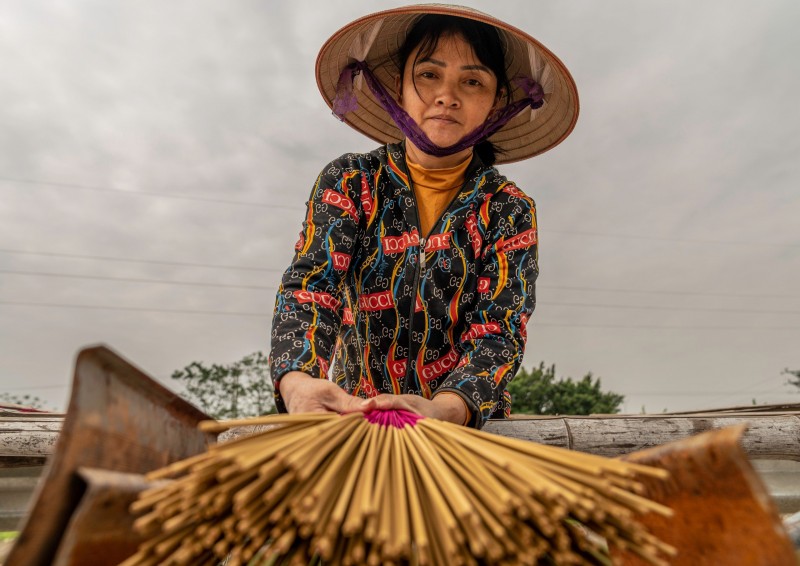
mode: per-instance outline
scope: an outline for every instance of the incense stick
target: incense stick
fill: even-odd
[[[401,411],[344,414],[278,415],[220,423],[205,421],[200,429],[217,433],[235,426],[257,426],[266,428],[248,436],[212,445],[206,452],[147,474],[151,480],[173,478],[144,491],[130,509],[139,516],[133,526],[147,539],[123,566],[148,566],[158,564],[213,564],[225,558],[228,565],[281,566],[318,563],[419,565],[528,564],[547,559],[559,563],[604,565],[606,552],[573,521],[578,520],[591,530],[658,566],[675,553],[673,548],[652,536],[635,520],[640,514],[655,512],[669,517],[670,510],[641,496],[642,486],[636,476],[666,477],[663,470],[493,435]]]

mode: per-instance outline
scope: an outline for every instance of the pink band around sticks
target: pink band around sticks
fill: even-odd
[[[407,426],[414,426],[423,416],[405,410],[397,409],[392,409],[388,410],[372,410],[364,414],[365,418],[371,423],[387,427],[392,426],[398,428],[403,428]]]

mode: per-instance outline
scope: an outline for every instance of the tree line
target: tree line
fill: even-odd
[[[172,373],[171,378],[181,383],[184,388],[178,393],[216,419],[228,419],[262,415],[275,412],[272,383],[269,374],[267,356],[262,352],[258,351],[230,364],[206,364],[202,362],[194,362]],[[618,414],[625,398],[622,394],[603,390],[600,378],[588,373],[580,379],[575,380],[570,377],[557,377],[555,364],[547,366],[542,361],[537,367],[520,369],[508,387],[512,402],[512,414],[549,415]],[[0,401],[46,410],[46,402],[35,396],[0,393]],[[800,370],[787,369],[781,373],[789,376],[787,384],[800,390]]]
[[[184,368],[174,372],[171,377],[183,383],[182,395],[216,419],[238,418],[275,412],[272,383],[268,376],[267,356],[261,352],[256,352],[237,362],[226,365],[193,362]],[[571,378],[557,378],[555,365],[546,366],[543,362],[539,366],[529,369],[521,368],[508,387],[512,402],[512,413],[540,415],[578,415],[619,413],[625,395],[602,390],[600,378],[594,378],[590,372],[578,381]]]

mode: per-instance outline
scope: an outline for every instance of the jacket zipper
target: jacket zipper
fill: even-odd
[[[406,394],[410,389],[409,385],[411,373],[413,344],[413,322],[418,294],[418,287],[424,265],[424,253],[425,239],[423,236],[419,241],[420,255],[420,259],[415,267],[414,276],[412,280],[412,298],[410,306],[408,329],[408,356],[406,364],[406,371],[401,389],[401,393]],[[421,228],[416,196],[413,189],[413,185],[409,173],[409,189],[411,193],[416,226]]]
[[[407,393],[409,390],[409,384],[411,372],[411,366],[413,346],[413,325],[419,285],[423,272],[426,266],[425,249],[425,244],[441,222],[441,216],[438,222],[433,225],[426,237],[421,237],[419,243],[419,260],[413,277],[412,298],[409,317],[408,357],[406,371],[401,389],[401,393]],[[416,196],[413,189],[410,174],[409,175],[409,189],[411,192],[416,226],[421,227]],[[448,205],[445,209],[445,213],[449,211],[455,201],[463,191],[472,169],[472,167],[468,167],[461,189],[455,193]]]

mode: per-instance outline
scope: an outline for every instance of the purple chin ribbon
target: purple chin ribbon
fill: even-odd
[[[341,121],[348,112],[357,110],[358,104],[353,88],[353,81],[356,75],[362,74],[368,87],[380,105],[389,115],[404,135],[418,148],[427,154],[439,157],[447,156],[463,151],[490,137],[526,108],[536,109],[542,107],[544,100],[544,91],[536,81],[528,77],[520,77],[513,81],[527,96],[522,99],[507,105],[491,114],[484,123],[466,135],[459,142],[447,147],[441,147],[433,143],[401,106],[393,99],[384,86],[375,76],[364,61],[357,61],[343,68],[338,81],[336,96],[333,102],[333,112]]]

